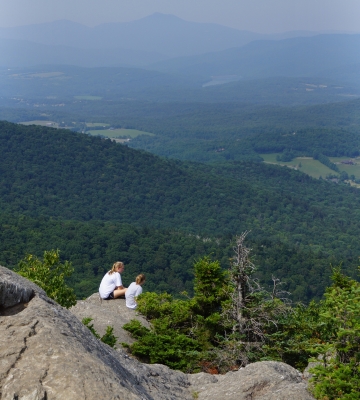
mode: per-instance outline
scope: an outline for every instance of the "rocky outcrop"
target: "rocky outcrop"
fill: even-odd
[[[273,362],[265,362],[252,364],[243,369],[220,376],[214,376],[203,374],[188,375],[178,371],[173,371],[163,365],[149,365],[143,364],[129,357],[122,349],[114,350],[95,338],[76,316],[47,297],[43,290],[30,282],[5,268],[0,267],[0,400],[42,400],[65,399],[69,400],[162,399],[236,399],[313,399],[306,391],[306,386],[298,372],[285,364]],[[113,307],[119,307],[117,300],[107,304],[95,305],[104,307],[104,315]],[[79,318],[82,311],[89,316],[84,303],[78,307]],[[109,325],[109,316],[105,316],[103,323]],[[111,321],[120,320],[119,313]],[[94,297],[88,302],[96,304]],[[98,327],[101,333],[102,322]]]
[[[234,372],[229,372],[224,375],[210,375],[202,373],[188,376],[192,389],[197,395],[197,399],[216,400],[220,399],[235,400],[247,400],[251,399],[262,400],[310,400],[314,398],[307,392],[307,385],[300,372],[288,365],[280,362],[266,361],[251,364]]]
[[[136,310],[126,308],[125,299],[117,299],[113,301],[106,301],[104,300],[100,301],[98,293],[95,293],[85,300],[78,301],[76,305],[69,310],[81,320],[86,317],[90,317],[93,319],[92,323],[95,329],[101,336],[105,334],[107,326],[112,326],[114,329],[114,334],[117,338],[118,344],[123,342],[129,344],[134,342],[134,340],[127,331],[125,331],[122,327],[133,319],[139,320],[143,325],[148,327],[149,325],[146,319],[137,314]]]
[[[43,400],[62,399],[72,400],[149,399],[192,399],[187,375],[160,365],[148,366],[128,357],[125,352],[119,352],[97,340],[87,328],[69,311],[63,308],[47,297],[43,291],[35,285],[1,266],[0,269],[0,400]]]

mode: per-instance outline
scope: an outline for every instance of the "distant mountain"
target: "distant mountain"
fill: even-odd
[[[190,22],[171,15],[157,13],[142,19],[125,23],[112,23],[102,24],[92,28],[66,20],[61,20],[47,23],[8,28],[0,28],[0,38],[30,41],[36,43],[51,46],[65,46],[86,49],[129,49],[142,52],[163,54],[168,57],[176,57],[200,54],[228,49],[229,48],[242,46],[255,40],[266,39],[282,39],[290,37],[315,35],[315,32],[289,32],[277,35],[268,35],[234,29],[215,24]],[[76,64],[75,59],[71,64]]]
[[[134,66],[138,67],[167,59],[168,57],[159,53],[138,50],[115,48],[111,49],[107,48],[97,49],[83,49],[62,45],[49,45],[22,40],[14,39],[0,39],[0,51],[1,57],[0,62],[0,66],[8,68],[19,67],[17,68],[29,67],[37,65],[74,65],[84,67],[119,66]]]
[[[244,46],[207,54],[168,60],[152,65],[151,68],[164,72],[191,75],[196,75],[204,77],[235,75],[244,79],[264,78],[274,76],[293,77],[322,76],[325,70],[335,80],[343,70],[348,71],[352,65],[351,76],[360,78],[356,73],[360,68],[355,66],[360,64],[360,35],[343,35],[320,35],[312,37],[300,37],[277,41],[254,41]]]

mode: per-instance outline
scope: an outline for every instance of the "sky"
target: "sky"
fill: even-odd
[[[175,15],[186,20],[196,22],[211,22],[238,29],[262,33],[276,33],[295,30],[326,31],[360,32],[360,0],[0,0],[0,27],[8,27],[55,21],[61,19],[66,19],[89,26],[93,26],[108,22],[127,22],[142,18],[157,12]]]

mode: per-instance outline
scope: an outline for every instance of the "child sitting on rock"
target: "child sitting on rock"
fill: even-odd
[[[139,274],[136,278],[135,282],[132,282],[128,288],[125,294],[126,302],[126,306],[131,309],[135,309],[137,307],[136,298],[138,296],[142,293],[142,286],[145,282],[145,275],[143,274]]]

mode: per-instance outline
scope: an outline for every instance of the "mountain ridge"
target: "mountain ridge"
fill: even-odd
[[[261,40],[253,41],[243,46],[195,56],[179,57],[154,64],[148,67],[164,72],[171,73],[208,76],[217,75],[237,75],[246,79],[263,78],[273,76],[287,76],[291,77],[320,76],[324,70],[334,69],[354,64],[360,64],[360,52],[355,50],[360,48],[360,34],[353,35],[320,35],[306,38],[302,37],[285,39],[277,41]]]
[[[170,14],[157,13],[135,21],[119,23],[105,23],[90,27],[67,20],[60,20],[39,24],[26,25],[18,27],[0,28],[0,37],[4,39],[11,39],[24,40],[53,46],[58,45],[68,46],[85,49],[107,48],[108,49],[121,48],[159,53],[163,53],[169,57],[175,57],[198,54],[223,50],[228,48],[242,46],[254,40],[265,39],[281,39],[285,37],[302,36],[312,36],[317,34],[316,32],[300,31],[287,32],[280,34],[262,34],[244,30],[240,30],[212,23],[200,23],[187,21]]]

